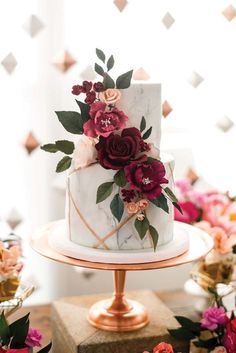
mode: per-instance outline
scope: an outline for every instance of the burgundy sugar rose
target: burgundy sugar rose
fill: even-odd
[[[122,197],[125,202],[131,202],[132,200],[133,199],[134,199],[136,195],[134,190],[121,189],[121,191]]]
[[[101,165],[106,169],[111,169],[116,170],[121,169],[125,166],[129,164],[133,160],[134,160],[137,154],[140,150],[140,144],[141,136],[140,131],[136,128],[127,128],[122,131],[120,135],[112,133],[106,138],[100,137],[99,142],[95,146],[98,152],[98,159]]]
[[[223,339],[223,344],[226,349],[228,353],[235,353],[236,351],[236,318],[234,318],[234,319],[228,322],[226,326],[226,330],[225,335]]]
[[[92,88],[93,85],[92,82],[87,81],[83,81],[83,91],[84,93],[88,93]]]
[[[86,92],[86,96],[85,103],[86,103],[90,105],[91,104],[95,101],[96,97],[96,95],[95,91],[91,91],[87,93]]]
[[[92,137],[94,138],[98,136],[108,137],[114,130],[118,130],[124,128],[128,119],[124,112],[119,110],[116,108],[106,110],[106,104],[102,102],[96,102],[91,104],[90,113],[91,119],[87,121],[84,125],[84,132],[88,137]]]
[[[102,82],[97,82],[93,84],[93,88],[95,92],[101,92],[105,90],[104,86]]]
[[[77,95],[78,95],[83,92],[83,87],[80,85],[74,85],[72,88],[72,94]]]
[[[152,200],[159,197],[162,191],[161,184],[167,184],[168,180],[165,177],[166,172],[164,166],[162,162],[158,160],[153,160],[140,163],[132,163],[124,168],[126,178],[130,185],[130,189],[135,190],[142,192],[147,199]]]

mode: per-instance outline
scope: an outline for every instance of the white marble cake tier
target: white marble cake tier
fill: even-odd
[[[161,108],[161,85],[159,84],[141,83],[143,84],[137,83],[138,84],[133,84],[127,89],[121,90],[121,100],[117,103],[117,107],[125,112],[129,119],[127,125],[129,127],[135,127],[139,128],[142,116],[144,116],[146,120],[148,129],[152,125],[152,133],[147,141],[154,143],[160,149],[161,131],[161,119],[162,115]]]
[[[148,233],[143,240],[141,240],[134,226],[134,217],[131,219],[119,229],[116,229],[120,224],[111,213],[110,207],[110,203],[115,194],[119,191],[118,186],[114,185],[112,194],[103,202],[96,204],[96,194],[99,185],[106,182],[112,181],[116,171],[104,169],[97,163],[85,168],[75,171],[68,175],[67,187],[66,214],[67,234],[69,239],[75,243],[86,247],[110,250],[134,250],[149,249],[153,247],[151,239]],[[159,238],[158,242],[159,246],[166,244],[173,239],[173,205],[168,200],[169,213],[165,212],[151,203],[146,211],[150,224],[156,228],[159,234]],[[169,187],[173,190],[174,185],[173,180],[173,175],[174,161],[172,156],[166,154],[160,157],[166,168],[166,177],[169,181]],[[121,223],[128,219],[130,216],[125,209]]]
[[[172,240],[167,244],[160,246],[158,246],[156,252],[152,249],[133,250],[113,251],[109,251],[85,247],[74,243],[75,242],[70,241],[67,235],[65,219],[51,224],[50,231],[49,244],[52,249],[66,256],[82,260],[101,263],[124,264],[128,264],[147,263],[161,261],[176,257],[186,252],[189,248],[190,236],[192,244],[196,239],[198,247],[205,247],[205,233],[199,229],[180,222],[174,222],[174,235]]]

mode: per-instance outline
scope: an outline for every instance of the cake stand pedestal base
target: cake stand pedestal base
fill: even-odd
[[[99,324],[103,323],[106,327],[107,323],[106,320],[101,320],[102,311],[105,310],[105,318],[109,310],[109,305],[104,307],[99,303],[110,303],[110,294],[102,294],[86,296],[64,298],[53,303],[52,314],[53,346],[53,353],[131,353],[141,353],[146,350],[151,352],[154,346],[158,343],[164,341],[171,343],[176,351],[185,353],[189,353],[189,346],[186,342],[174,340],[168,333],[168,329],[173,328],[177,328],[178,324],[174,317],[174,315],[152,291],[136,291],[127,293],[127,305],[126,310],[133,301],[139,303],[140,307],[145,307],[150,316],[150,323],[141,329],[136,331],[128,332],[112,332],[112,318],[108,320],[109,331],[100,330],[90,324],[91,320],[96,322],[96,305],[98,309]],[[145,325],[147,318],[145,310],[145,314],[141,315],[140,327]],[[114,303],[118,299],[114,297],[112,303],[112,315],[116,317]],[[123,328],[130,321],[125,318],[122,322]],[[136,315],[135,323],[138,324]],[[138,307],[134,305],[133,310]],[[132,308],[130,313],[132,318]],[[120,308],[118,308],[119,313],[120,315]],[[116,319],[114,321],[116,327]],[[125,275],[120,273],[121,276]]]

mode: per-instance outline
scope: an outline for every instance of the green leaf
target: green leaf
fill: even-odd
[[[215,337],[205,340],[199,339],[198,341],[194,341],[193,343],[196,347],[201,348],[205,348],[209,351],[213,350],[217,345],[218,347],[218,342],[217,337]]]
[[[113,55],[111,55],[108,60],[107,63],[107,70],[109,71],[113,68],[114,64],[114,59]]]
[[[143,135],[142,137],[144,141],[145,140],[148,139],[151,134],[152,130],[152,127],[150,127]]]
[[[199,336],[201,332],[202,328],[201,327],[201,323],[192,321],[191,319],[181,316],[175,316],[175,318],[179,323],[181,326],[189,330],[197,336]]]
[[[18,320],[17,325],[15,321],[13,324],[16,324],[13,329],[14,331],[15,329],[15,334],[14,334],[10,344],[10,348],[22,348],[22,346],[24,346],[26,338],[28,334],[29,328],[29,314],[26,315],[26,316]],[[12,328],[11,329],[12,331]]]
[[[103,51],[97,48],[96,49],[96,54],[99,59],[100,59],[104,64],[106,59],[105,55]]]
[[[146,128],[146,120],[144,116],[143,115],[141,120],[140,127],[140,132],[144,131]]]
[[[46,144],[42,146],[40,146],[41,149],[47,152],[54,153],[58,152],[58,148],[57,148],[56,144],[50,143],[48,144]]]
[[[169,187],[165,187],[167,188],[164,188],[164,190],[167,195],[171,200],[172,202],[177,203],[178,203],[178,200],[175,195]]]
[[[76,102],[78,105],[80,109],[81,114],[81,118],[84,124],[86,122],[90,119],[89,111],[90,109],[90,106],[87,104],[83,102],[76,100]]]
[[[62,152],[69,155],[70,154],[72,154],[74,150],[74,143],[70,141],[64,140],[59,140],[55,142],[57,149]]]
[[[70,111],[61,111],[56,113],[60,122],[66,130],[67,131],[74,134],[83,134],[83,123],[81,117],[81,116],[78,112]]]
[[[48,353],[52,347],[52,343],[49,343],[49,344],[37,352],[40,353]]]
[[[121,199],[118,193],[114,196],[114,197],[112,201],[111,200],[110,208],[113,215],[118,221],[119,223],[123,215],[124,209],[124,203]]]
[[[4,312],[0,315],[0,337],[3,345],[8,345],[10,340],[11,335],[9,327],[7,321],[5,317]]]
[[[108,73],[105,73],[104,75],[103,84],[105,89],[112,88],[116,87],[115,86],[115,83],[113,79],[110,77]]]
[[[173,206],[182,214],[183,214],[183,211],[180,205],[176,202],[172,202]]]
[[[96,202],[97,204],[103,201],[112,194],[112,189],[114,182],[105,182],[98,187],[97,191],[97,195]]]
[[[72,158],[68,156],[66,156],[62,158],[57,165],[56,170],[57,173],[62,172],[68,169],[71,165]]]
[[[114,180],[116,184],[120,187],[124,187],[126,185],[127,181],[125,175],[124,170],[120,169],[122,170],[119,170],[114,176]]]
[[[177,329],[174,329],[168,330],[171,336],[179,340],[189,341],[195,338],[196,336],[191,332],[188,329],[181,327]]]
[[[166,197],[165,197],[162,193],[159,197],[153,200],[150,201],[156,206],[162,209],[167,213],[169,213],[169,208]]]
[[[119,76],[116,81],[116,88],[121,89],[125,89],[129,87],[130,85],[133,72],[133,70],[131,70]]]
[[[149,222],[146,216],[143,221],[139,221],[137,218],[134,223],[134,224],[137,231],[141,239],[143,239],[145,236],[149,228]]]
[[[95,63],[95,67],[94,68],[95,72],[99,74],[99,75],[103,77],[105,73],[104,69],[99,65],[100,64]]]
[[[157,231],[153,226],[149,225],[149,230],[153,243],[154,251],[156,250],[157,244],[158,243],[159,235]]]

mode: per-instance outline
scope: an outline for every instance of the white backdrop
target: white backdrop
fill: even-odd
[[[151,82],[161,82],[163,86],[163,101],[167,100],[174,110],[163,121],[162,149],[172,150],[176,158],[176,176],[182,175],[188,166],[194,166],[198,173],[212,184],[224,190],[228,189],[236,194],[234,158],[236,143],[234,126],[228,132],[224,132],[215,125],[226,116],[234,123],[236,110],[234,95],[236,90],[236,54],[235,47],[236,19],[229,21],[222,15],[222,11],[230,4],[225,0],[178,0],[130,0],[121,13],[111,0],[10,0],[6,1],[0,0],[0,62],[11,51],[19,64],[10,76],[1,64],[0,71],[1,119],[0,139],[1,153],[0,214],[3,220],[11,208],[16,207],[23,217],[23,221],[16,231],[26,238],[39,226],[49,221],[63,217],[64,203],[63,176],[56,178],[54,171],[57,157],[45,154],[38,149],[28,156],[22,144],[29,131],[33,132],[40,143],[65,137],[64,131],[57,121],[54,111],[76,109],[73,97],[70,93],[72,85],[82,80],[81,75],[88,66],[93,65],[95,58],[95,47],[99,47],[116,58],[116,67],[119,72],[143,67],[150,76]],[[32,269],[41,285],[41,290],[31,299],[35,301],[45,301],[61,295],[90,292],[111,289],[108,273],[99,272],[90,277],[83,273],[77,273],[72,269],[49,262],[36,255],[26,246],[28,261],[27,270]],[[154,288],[172,288],[181,286],[187,277],[190,266],[164,271],[131,274],[129,284],[133,288],[149,287]],[[66,73],[62,73],[52,65],[54,57],[66,48],[78,62]],[[45,26],[33,39],[21,27],[31,14],[36,14]],[[203,80],[196,88],[188,81],[195,71]],[[167,12],[176,20],[168,30],[162,21]],[[236,0],[232,0],[231,4],[236,7]],[[105,283],[101,289],[101,278]]]

